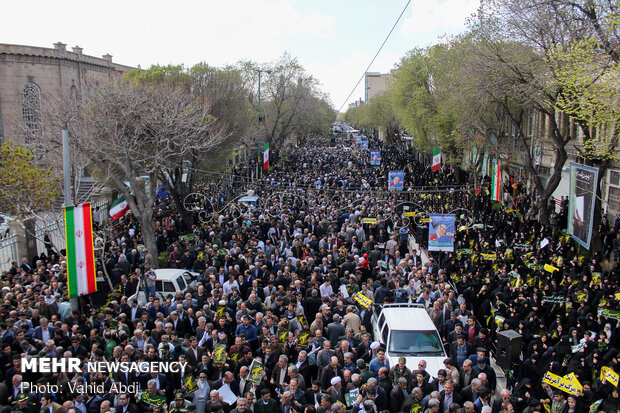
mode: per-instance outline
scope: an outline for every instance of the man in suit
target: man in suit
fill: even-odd
[[[132,404],[131,399],[129,393],[121,393],[118,399],[119,403],[116,407],[116,413],[138,413],[139,411],[138,407],[133,403]]]
[[[469,386],[465,387],[461,392],[461,396],[463,397],[463,401],[467,401],[474,402],[479,397],[478,394],[482,386],[481,380],[474,378]]]
[[[40,402],[41,406],[40,413],[59,413],[63,412],[62,406],[57,403],[53,402],[53,399],[50,393],[43,393],[40,397]]]
[[[278,387],[282,386],[286,383],[288,383],[290,379],[288,375],[288,357],[285,355],[280,355],[276,364],[273,369],[271,376],[271,383]]]
[[[218,390],[227,383],[231,390],[238,397],[240,394],[239,382],[235,379],[233,373],[229,371],[226,371],[221,379],[214,381],[211,388],[215,390]]]
[[[47,318],[42,317],[40,320],[40,325],[34,329],[32,337],[38,347],[42,348],[49,339],[53,339],[56,329],[52,326],[49,325]]]
[[[321,394],[320,382],[316,379],[307,390],[306,388],[306,400],[307,404],[315,406],[318,406],[320,403],[320,397],[322,393]]]
[[[393,388],[390,394],[390,407],[392,412],[397,412],[402,411],[401,409],[408,394],[407,390],[408,384],[406,377],[399,377],[397,380],[397,386]]]
[[[130,385],[136,383],[138,383],[138,379],[135,372],[122,372],[118,371],[114,373],[113,377],[115,381],[119,382],[124,385]],[[130,362],[129,354],[128,356],[125,352],[121,357],[121,362]],[[133,411],[128,413],[134,413]]]
[[[190,347],[186,349],[185,354],[187,358],[189,363],[194,366],[198,364],[202,360],[202,356],[205,351],[202,347],[198,346],[198,342],[197,338],[192,336],[190,339]]]
[[[473,370],[473,364],[471,360],[465,360],[463,363],[463,367],[459,371],[459,388],[464,389],[470,385],[472,381],[475,377]]]
[[[440,403],[440,411],[444,412],[449,408],[452,403],[456,403],[462,405],[463,400],[458,392],[454,392],[454,384],[451,380],[447,380],[444,384],[444,390],[440,391],[441,396]]]

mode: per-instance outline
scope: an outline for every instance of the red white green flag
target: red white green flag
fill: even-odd
[[[269,144],[267,143],[264,144],[263,161],[263,169],[269,169]]]
[[[110,207],[109,213],[113,220],[116,220],[124,216],[128,212],[130,208],[124,196],[122,196],[115,200]]]
[[[501,171],[498,160],[494,160],[493,165],[492,179],[491,194],[491,199],[494,201],[500,201],[501,183]]]
[[[90,203],[86,203],[75,206],[69,206],[64,208],[65,214],[65,222],[67,274],[67,282],[69,298],[73,298],[85,294],[96,292],[96,276],[92,224],[92,212]]]
[[[441,152],[439,147],[435,147],[433,150],[432,170],[435,171],[439,171],[441,167]]]

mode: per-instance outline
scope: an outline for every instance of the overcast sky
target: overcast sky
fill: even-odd
[[[6,1],[2,8],[3,23],[0,27],[0,42],[47,47],[58,41],[83,48],[85,54],[96,56],[111,53],[115,62],[145,68],[153,64],[184,64],[189,66],[202,61],[214,66],[233,64],[242,59],[265,63],[275,60],[286,52],[298,59],[308,72],[318,79],[336,109],[340,107],[374,55],[405,5],[407,0],[238,0],[216,1],[111,0],[94,2],[79,0]],[[439,37],[464,31],[466,18],[477,10],[478,0],[413,0],[370,71],[386,73],[410,50],[436,42]],[[363,81],[347,103],[363,97]]]

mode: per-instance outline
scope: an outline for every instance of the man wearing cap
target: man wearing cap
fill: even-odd
[[[369,363],[369,370],[378,378],[378,372],[381,367],[385,367],[390,368],[389,362],[385,356],[385,350],[381,347],[379,342],[374,342],[371,344],[371,348],[376,355]]]
[[[38,409],[35,403],[31,401],[27,395],[23,393],[18,393],[16,398],[16,402],[17,402],[13,408],[13,411],[19,411],[23,413],[38,413]]]
[[[493,394],[495,392],[497,381],[496,375],[494,370],[491,366],[487,364],[487,359],[484,357],[478,356],[476,365],[473,369],[473,375],[477,376],[481,373],[485,373],[487,377],[489,384],[489,388]]]
[[[360,377],[360,383],[361,385],[366,384],[366,383],[370,378],[374,378],[374,374],[372,372],[368,370],[367,365],[365,361],[361,359],[359,359],[356,364]]]
[[[413,379],[412,372],[406,366],[406,358],[401,356],[398,361],[398,364],[393,367],[390,371],[389,375],[395,388],[398,384],[398,379],[402,377],[406,379],[408,386],[412,383]]]

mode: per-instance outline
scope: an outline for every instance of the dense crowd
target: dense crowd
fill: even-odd
[[[105,247],[97,271],[108,276],[113,287],[99,306],[89,297],[81,297],[78,311],[72,311],[66,296],[66,264],[53,250],[32,260],[25,258],[2,274],[2,304],[0,308],[1,372],[0,405],[25,413],[91,413],[184,412],[211,413],[506,412],[586,412],[595,404],[598,411],[617,412],[620,407],[617,377],[600,375],[604,367],[618,373],[620,338],[618,304],[620,217],[613,223],[601,222],[602,251],[583,252],[565,234],[567,200],[551,218],[552,225],[539,225],[523,185],[507,186],[513,197],[505,209],[491,203],[485,186],[470,188],[467,173],[444,166],[439,172],[418,161],[414,149],[386,147],[371,138],[371,150],[381,150],[382,166],[370,166],[368,153],[340,136],[320,145],[295,149],[256,184],[231,174],[228,189],[251,190],[260,198],[257,207],[238,206],[219,185],[206,185],[188,207],[194,223],[188,223],[170,198],[161,200],[155,216],[158,256],[144,249],[139,226],[130,213],[99,234]],[[411,370],[403,357],[393,366],[385,356],[385,344],[373,337],[371,319],[375,306],[391,302],[424,304],[447,350],[444,368],[430,374],[424,361]],[[21,370],[22,357],[77,357],[84,361],[181,361],[188,366],[180,373],[36,373]],[[425,221],[403,215],[403,204],[419,212],[457,212],[455,251],[427,254],[411,249],[410,236],[425,244]],[[492,362],[498,333],[512,329],[522,336],[522,350],[502,380]],[[195,271],[191,286],[184,292],[157,294],[153,268],[159,266]],[[544,379],[548,372],[563,378],[572,373],[583,389],[577,395],[564,392]],[[387,192],[387,173],[392,169],[405,171],[405,193]],[[133,384],[139,392],[116,393],[114,383]],[[368,309],[351,297],[357,292],[374,302]],[[86,384],[99,384],[104,391],[92,392]],[[363,217],[376,217],[377,223],[362,224]],[[250,368],[259,364],[258,377]],[[21,383],[33,383],[27,391]]]

